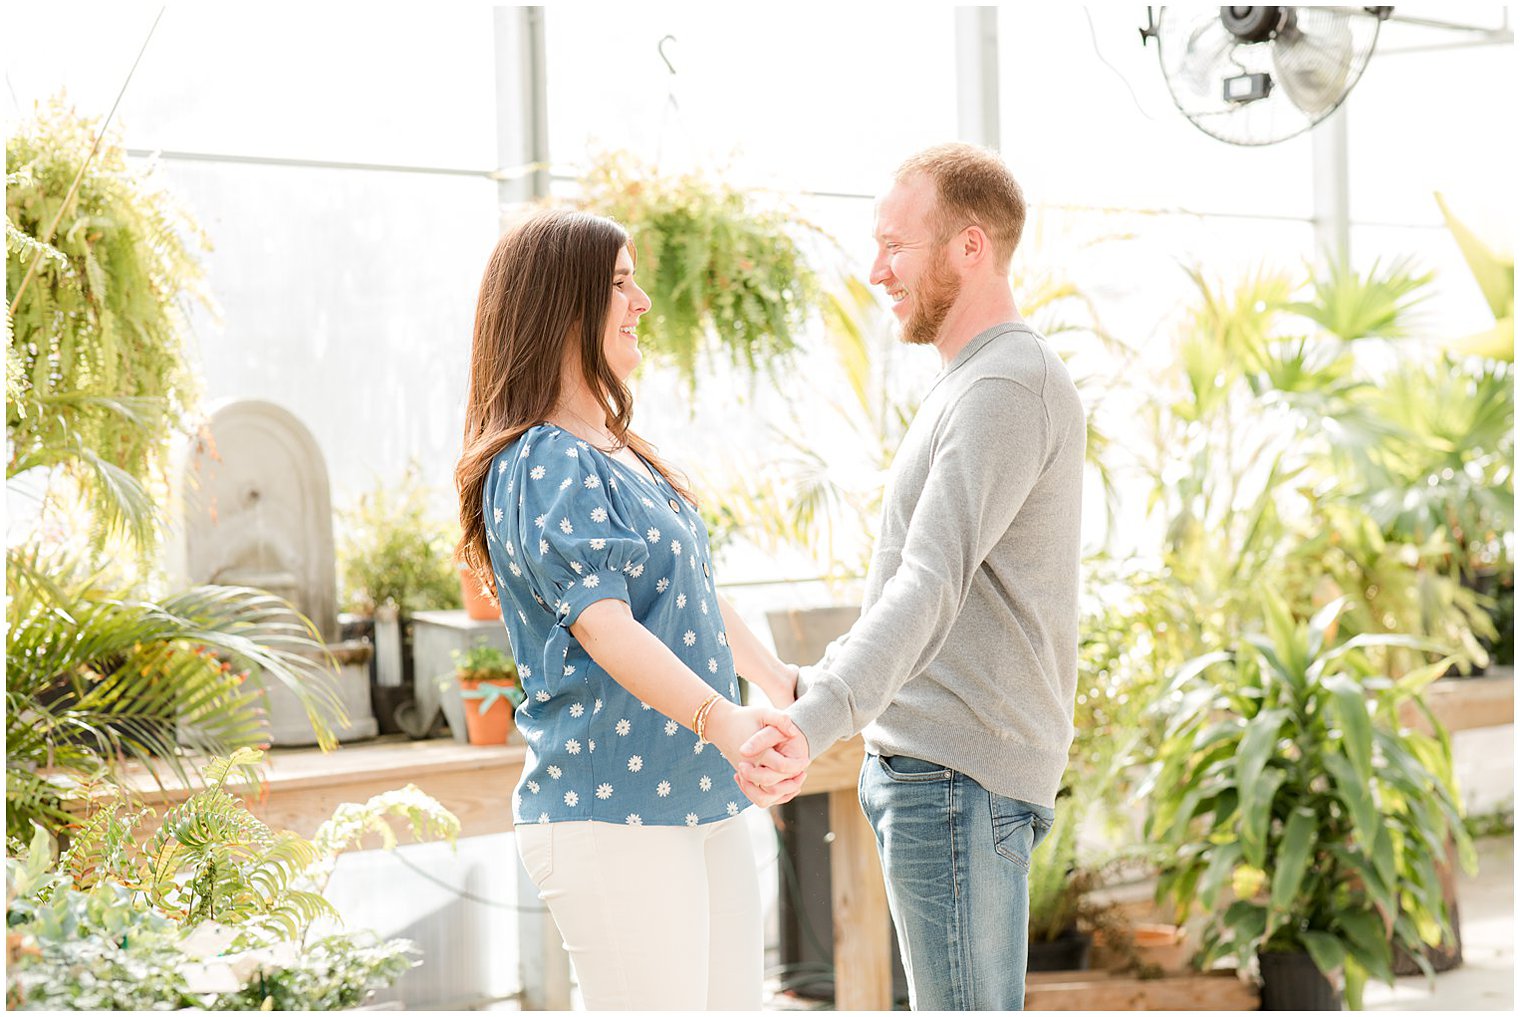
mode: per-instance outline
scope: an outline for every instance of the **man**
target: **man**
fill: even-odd
[[[745,744],[745,777],[762,787],[801,770],[809,758],[863,729],[868,752],[860,782],[860,800],[876,835],[914,1009],[1022,1009],[1027,956],[1028,866],[1031,850],[1048,833],[1071,739],[1076,676],[1080,507],[1086,430],[1083,409],[1068,373],[1045,339],[1022,320],[1012,295],[1008,269],[1026,217],[1021,189],[997,155],[966,144],[932,147],[906,160],[876,207],[877,255],[869,278],[890,296],[906,342],[936,346],[944,365],[895,456],[860,619],[798,682],[799,699],[787,710],[801,736],[768,727]]]

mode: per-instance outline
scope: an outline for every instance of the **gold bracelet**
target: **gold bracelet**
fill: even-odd
[[[706,716],[716,701],[721,698],[721,694],[714,692],[699,706],[694,714],[691,727],[698,737],[699,741],[705,743],[704,732]]]
[[[709,707],[712,701],[718,694],[713,692],[710,696],[701,703],[694,713],[690,726],[695,731],[697,722],[703,711]]]
[[[695,729],[700,743],[707,744],[705,733],[706,725],[711,712],[722,698],[720,694],[712,694],[704,705],[699,714]]]
[[[720,695],[713,699],[712,705],[705,711],[702,717],[702,733],[700,736],[701,742],[707,742],[706,733],[706,729],[712,714],[715,711],[718,704],[728,702]]]

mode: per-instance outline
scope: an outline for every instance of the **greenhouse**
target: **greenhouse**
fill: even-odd
[[[623,4],[253,7],[63,3],[10,10],[6,33],[7,1009],[1513,1010],[1514,130],[1515,51],[1507,6],[1215,7]]]

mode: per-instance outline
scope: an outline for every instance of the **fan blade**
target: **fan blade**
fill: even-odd
[[[1349,86],[1348,78],[1353,60],[1353,41],[1349,14],[1341,10],[1321,8],[1295,8],[1290,19],[1272,43],[1272,58],[1276,81],[1296,106],[1311,117],[1319,117],[1334,109],[1344,97]]]
[[[1218,92],[1221,78],[1220,65],[1227,59],[1234,45],[1234,41],[1217,16],[1211,13],[1188,34],[1179,73],[1198,96],[1213,98]]]

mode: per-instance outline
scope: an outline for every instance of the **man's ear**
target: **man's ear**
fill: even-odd
[[[991,244],[989,238],[980,226],[974,224],[965,228],[957,239],[957,253],[968,266],[978,263],[991,255]]]

